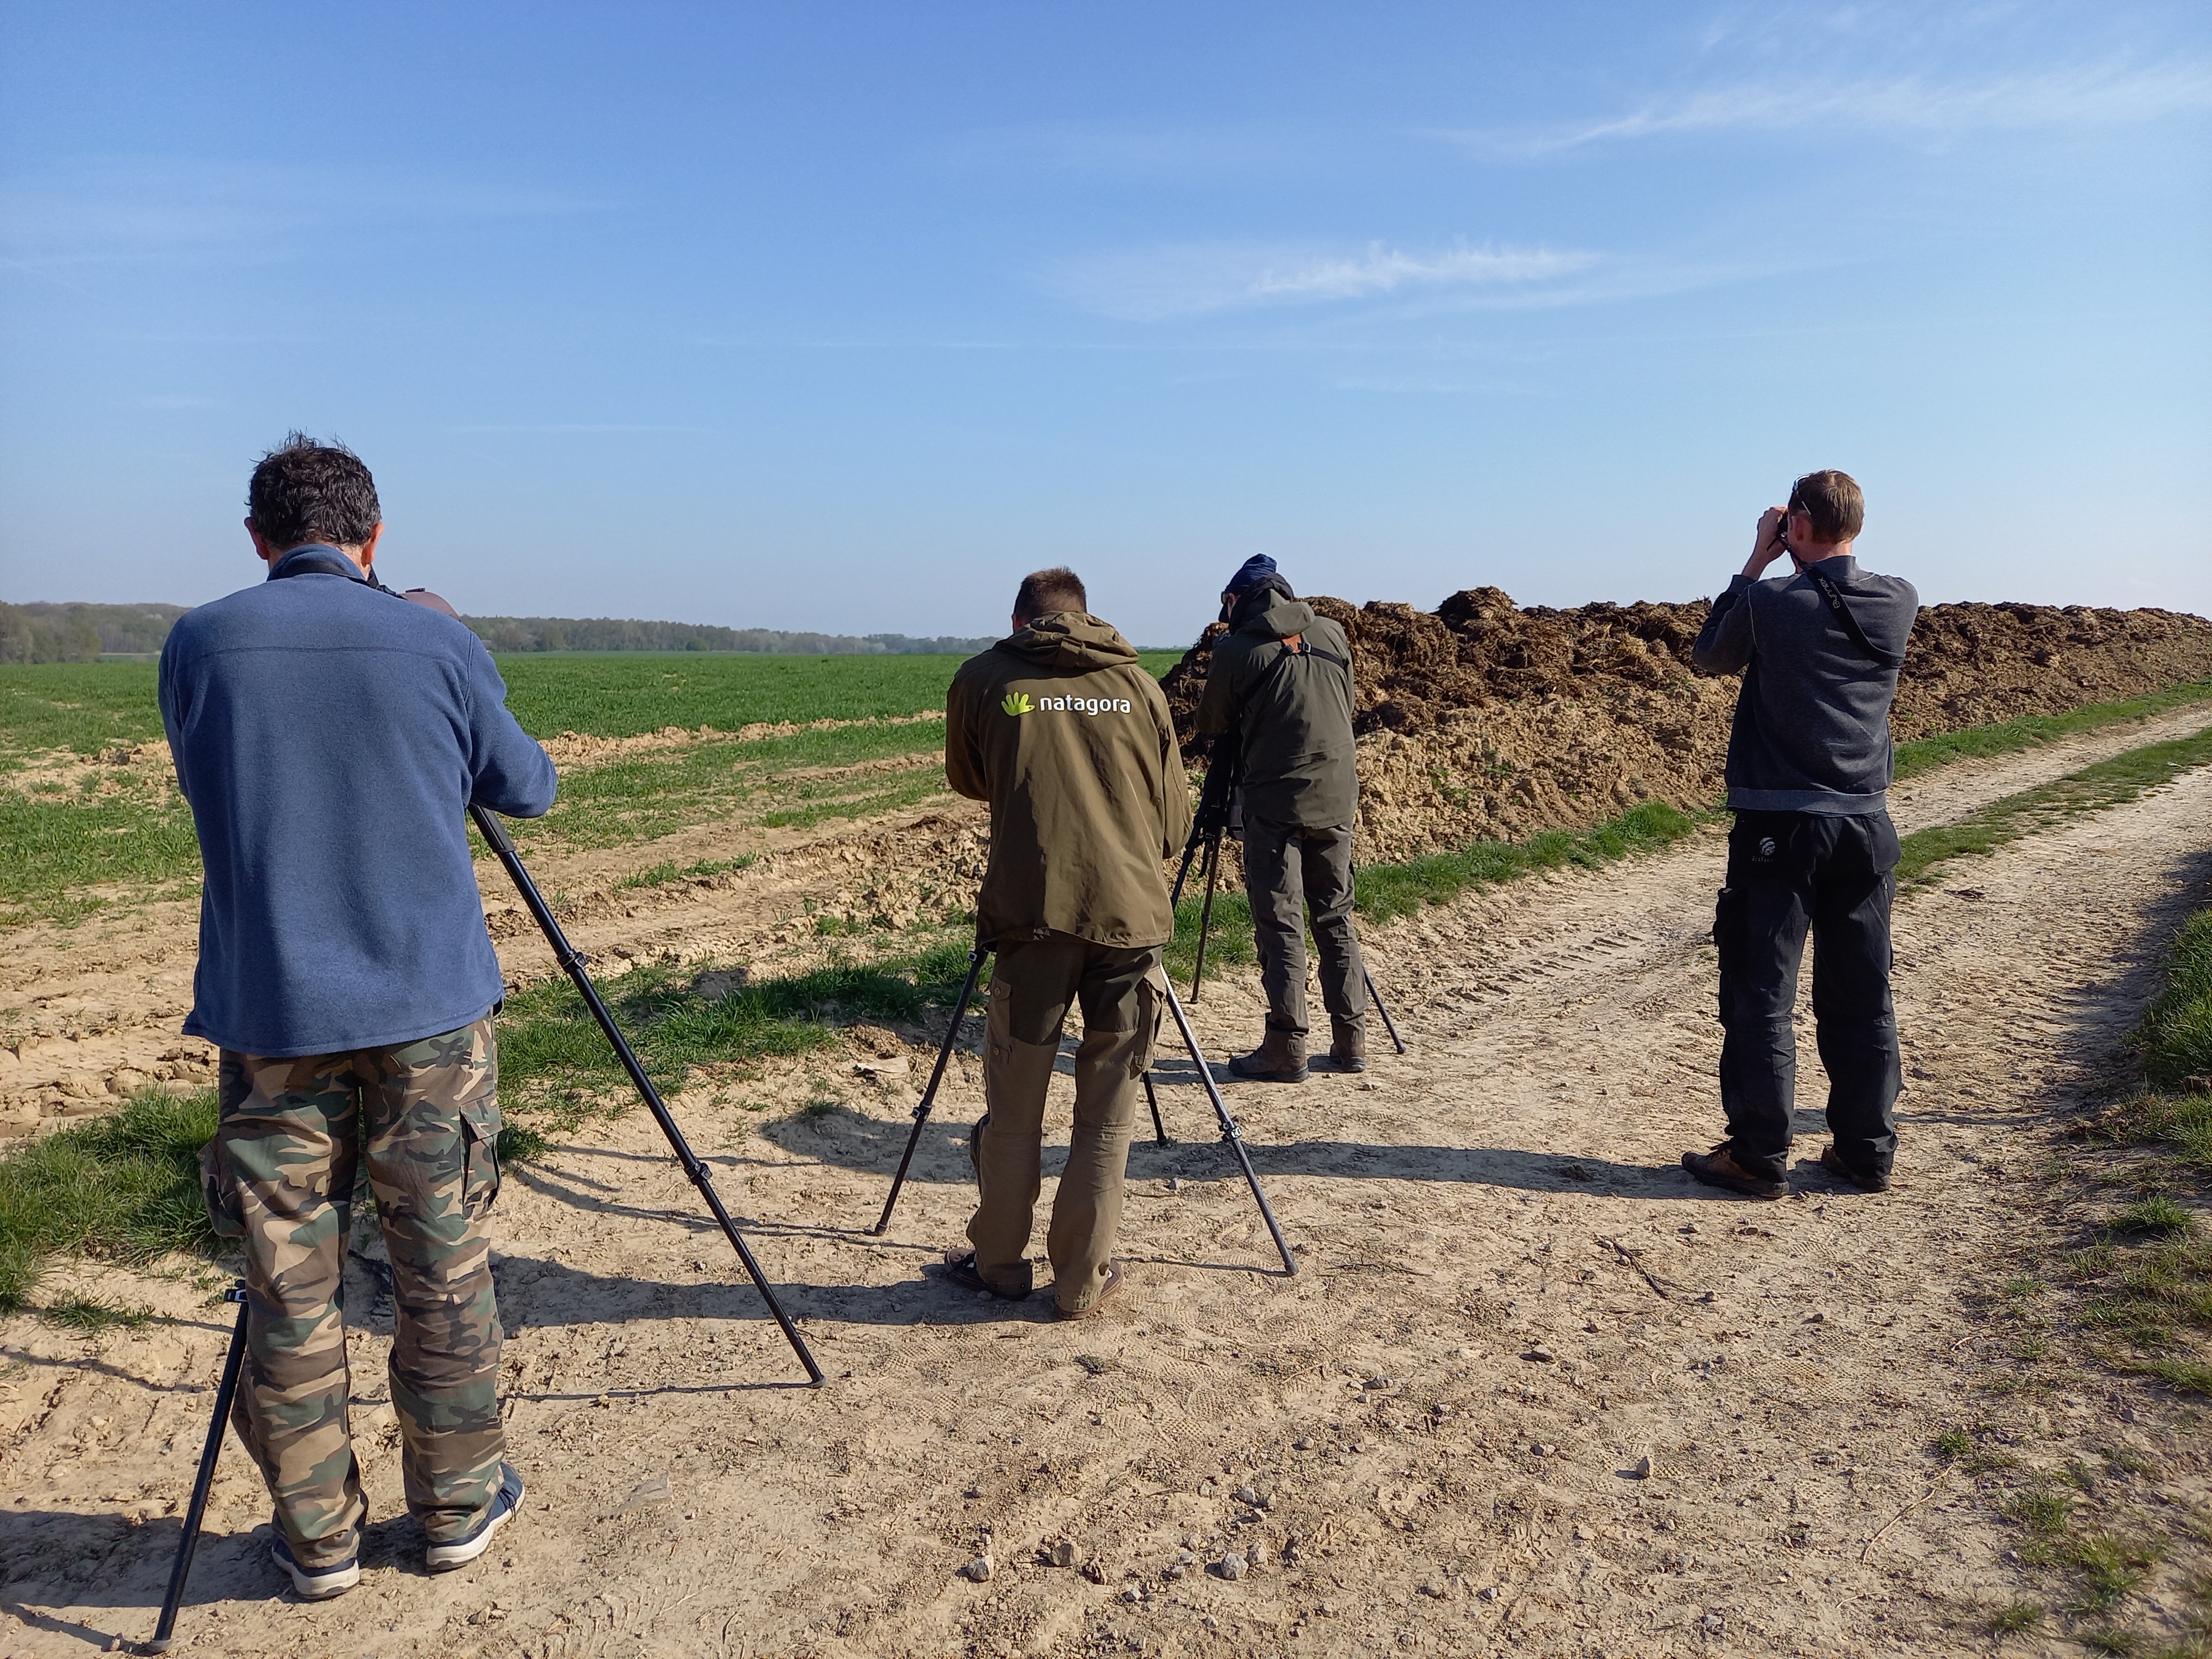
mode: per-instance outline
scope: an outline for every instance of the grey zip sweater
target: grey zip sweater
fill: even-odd
[[[1743,673],[1724,767],[1729,808],[1851,816],[1884,811],[1893,760],[1888,717],[1899,671],[1870,659],[1833,617],[1813,581],[1801,571],[1785,580],[1757,580],[1738,574],[1717,599],[1691,654],[1694,666],[1710,674]],[[1849,555],[1820,562],[1872,643],[1901,659],[1919,605],[1915,587],[1901,578],[1863,573]]]

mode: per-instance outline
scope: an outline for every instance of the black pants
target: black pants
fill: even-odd
[[[1792,1018],[1802,951],[1808,927],[1815,943],[1813,997],[1819,1053],[1831,1081],[1826,1117],[1838,1152],[1856,1171],[1887,1174],[1897,1143],[1893,1108],[1901,1086],[1899,1046],[1889,983],[1892,958],[1890,918],[1899,850],[1896,830],[1886,812],[1846,817],[1790,812],[1742,811],[1731,830],[1726,885],[1719,894],[1713,935],[1720,962],[1719,1016],[1725,1032],[1720,1066],[1721,1094],[1736,1161],[1747,1170],[1784,1177],[1791,1144],[1796,1058]]]
[[[1334,1022],[1364,1026],[1365,998],[1363,965],[1352,920],[1352,826],[1310,827],[1280,824],[1247,816],[1244,823],[1244,864],[1263,989],[1268,1004],[1267,1027],[1304,1036],[1308,1032],[1306,915],[1310,908],[1324,1006]]]

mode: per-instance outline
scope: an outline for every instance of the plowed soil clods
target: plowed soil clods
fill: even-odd
[[[1497,587],[1456,592],[1431,613],[1399,604],[1309,597],[1316,610],[1343,625],[1352,643],[1362,749],[1361,859],[1401,858],[1485,836],[1517,837],[1547,828],[1584,828],[1648,799],[1701,807],[1717,799],[1737,680],[1706,677],[1691,667],[1690,650],[1711,610],[1707,601],[1520,609]],[[2051,714],[2212,678],[2212,620],[2164,611],[1958,603],[1923,608],[1914,629],[1891,724],[1898,741],[2032,714]],[[1219,624],[1209,626],[1164,682],[1190,759],[1200,760],[1194,720]]]

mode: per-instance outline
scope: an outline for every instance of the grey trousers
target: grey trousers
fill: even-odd
[[[1115,949],[1055,934],[1047,939],[999,942],[988,1007],[985,1082],[988,1111],[970,1142],[981,1200],[968,1230],[980,1276],[1000,1289],[1026,1294],[1033,1279],[1028,1249],[1041,1183],[1042,1116],[1063,1025],[1072,1004],[1080,1007],[1084,1036],[1075,1060],[1075,1101],[1068,1158],[1058,1185],[1046,1238],[1059,1308],[1071,1314],[1087,1312],[1104,1285],[1123,1207],[1126,1161],[1133,1131],[1139,1079],[1151,1059],[1164,1000],[1158,991],[1161,948]]]
[[[1308,910],[1319,957],[1323,1006],[1334,1020],[1364,1026],[1365,998],[1363,966],[1352,921],[1352,826],[1316,828],[1278,824],[1248,816],[1244,824],[1244,866],[1270,1028],[1304,1036],[1308,1028],[1305,927]]]

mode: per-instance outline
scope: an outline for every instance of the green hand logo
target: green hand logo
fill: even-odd
[[[1019,716],[1033,711],[1034,706],[1029,694],[1015,691],[1007,694],[1002,701],[1001,707],[1005,713],[1012,716]]]

